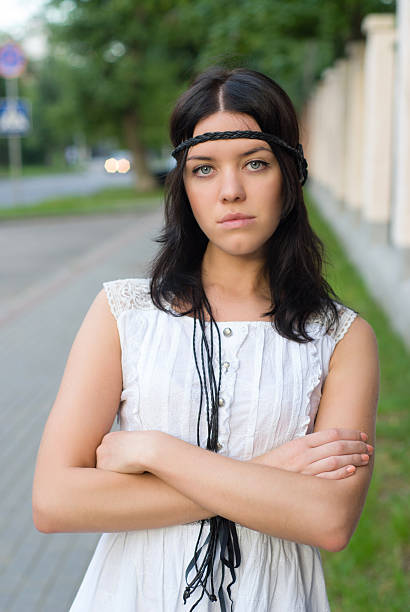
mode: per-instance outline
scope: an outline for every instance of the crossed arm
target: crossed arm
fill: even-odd
[[[73,345],[59,392],[45,429],[39,452],[33,491],[33,511],[35,524],[41,531],[121,531],[181,524],[220,514],[250,528],[283,538],[319,546],[331,550],[340,550],[347,544],[359,519],[371,477],[373,458],[362,464],[357,453],[366,452],[366,445],[360,437],[360,431],[368,433],[368,442],[373,445],[378,387],[377,351],[374,336],[369,326],[361,319],[354,321],[350,331],[334,350],[315,426],[316,434],[292,442],[250,462],[241,462],[198,448],[161,432],[120,432],[108,435],[119,401],[122,386],[118,334],[104,295],[100,294],[90,309]],[[329,470],[347,465],[346,457],[359,468],[348,478],[311,478],[320,463]],[[322,464],[332,451],[331,463]]]

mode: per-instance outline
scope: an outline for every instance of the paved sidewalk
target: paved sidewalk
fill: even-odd
[[[2,468],[0,475],[0,610],[6,612],[62,612],[67,611],[78,587],[98,538],[97,534],[40,534],[33,526],[31,516],[31,487],[36,454],[44,424],[56,394],[70,346],[77,330],[91,302],[100,289],[102,281],[144,275],[146,263],[158,247],[152,240],[160,228],[162,217],[161,211],[112,217],[37,222],[38,241],[31,239],[27,223],[8,227],[14,238],[8,244],[8,248],[19,247],[13,252],[8,251],[8,260],[12,257],[8,285],[4,276],[7,271],[4,262],[0,265],[0,366],[1,409],[0,456]],[[0,242],[4,243],[7,227],[0,224]]]

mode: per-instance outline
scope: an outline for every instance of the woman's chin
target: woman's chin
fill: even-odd
[[[215,249],[226,255],[234,257],[252,259],[261,258],[263,254],[263,245],[254,245],[239,243],[241,244],[234,244],[214,245],[218,248]]]

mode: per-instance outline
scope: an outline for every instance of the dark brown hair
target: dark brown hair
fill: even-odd
[[[295,157],[278,145],[272,144],[271,148],[277,159],[282,175],[282,216],[279,226],[266,244],[265,270],[269,279],[272,305],[267,315],[271,316],[276,329],[284,337],[300,342],[311,341],[306,325],[313,315],[325,316],[328,329],[339,319],[335,304],[336,296],[322,275],[323,257],[323,244],[310,227]],[[192,136],[195,126],[200,120],[221,110],[243,113],[254,118],[262,131],[277,136],[293,147],[297,147],[299,140],[298,120],[292,102],[286,93],[275,81],[256,71],[245,69],[226,70],[216,66],[199,75],[190,88],[178,99],[170,121],[170,136],[174,147]],[[201,280],[201,264],[208,240],[196,222],[184,187],[183,174],[187,150],[178,153],[176,167],[171,171],[166,182],[165,225],[157,241],[162,245],[151,267],[151,296],[155,306],[167,311],[171,302],[191,305],[182,314],[191,314],[202,309],[211,314]]]

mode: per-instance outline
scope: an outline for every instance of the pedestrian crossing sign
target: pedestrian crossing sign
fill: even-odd
[[[30,104],[27,100],[19,99],[4,98],[0,100],[0,135],[4,136],[17,135],[23,136],[30,130],[31,124],[30,118],[31,114]]]

